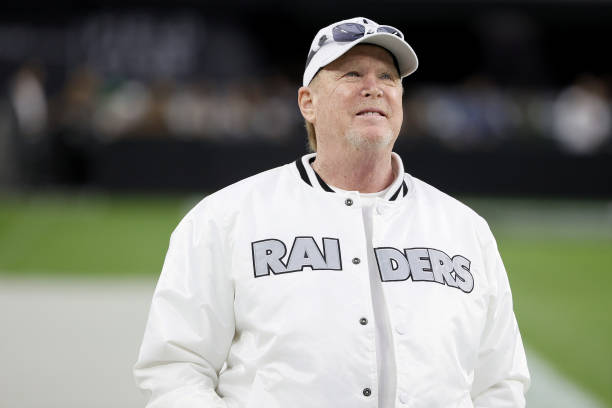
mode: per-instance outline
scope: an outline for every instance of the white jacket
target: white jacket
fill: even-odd
[[[137,384],[149,395],[148,407],[325,408],[376,407],[378,390],[374,322],[363,221],[358,192],[333,193],[307,164],[315,155],[307,155],[297,161],[253,176],[206,197],[185,216],[173,233],[159,281],[155,291],[140,353],[134,371]],[[448,408],[461,407],[524,407],[529,377],[524,351],[513,310],[508,279],[494,239],[485,221],[468,207],[404,172],[400,158],[394,154],[400,171],[384,199],[377,199],[373,224],[373,243],[393,334],[397,384],[396,407]]]

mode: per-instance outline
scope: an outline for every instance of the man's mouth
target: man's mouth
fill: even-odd
[[[386,116],[383,111],[382,111],[378,109],[369,109],[369,108],[358,112],[356,116],[370,116],[374,117],[375,116],[386,117]]]

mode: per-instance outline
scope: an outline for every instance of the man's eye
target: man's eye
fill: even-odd
[[[353,71],[346,73],[345,76],[354,77],[358,77],[359,75],[359,73],[355,71]]]
[[[389,73],[385,73],[381,74],[381,79],[388,80],[392,80],[393,78],[393,76]]]

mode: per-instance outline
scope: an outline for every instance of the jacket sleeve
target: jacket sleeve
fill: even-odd
[[[489,308],[478,354],[478,361],[475,369],[472,396],[475,408],[494,407],[498,408],[511,407],[525,407],[525,394],[530,384],[530,378],[523,344],[513,309],[512,297],[507,274],[501,259],[495,240],[487,227],[489,237],[484,247],[484,255],[485,267],[491,289],[489,300]]]
[[[134,376],[137,384],[148,397],[147,408],[171,407],[176,408],[191,408],[226,407],[225,403],[215,391],[218,384],[218,375],[227,357],[234,334],[235,326],[233,307],[233,285],[228,277],[227,264],[224,260],[223,242],[224,236],[213,221],[188,215],[173,232],[160,277],[155,290],[138,359],[134,367]]]

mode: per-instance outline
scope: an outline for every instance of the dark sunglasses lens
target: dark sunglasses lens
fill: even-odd
[[[310,51],[307,58],[306,65],[307,66],[308,66],[311,60],[314,56],[318,50],[316,51],[310,50]]]
[[[395,28],[391,26],[381,26],[376,30],[379,32],[384,32],[392,34],[397,36],[401,38],[403,38],[403,36],[401,32]]]
[[[348,42],[353,41],[364,36],[365,31],[365,27],[363,25],[354,23],[345,23],[334,27],[332,31],[334,40],[338,42]]]

